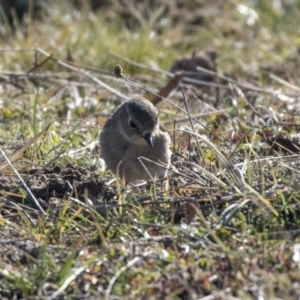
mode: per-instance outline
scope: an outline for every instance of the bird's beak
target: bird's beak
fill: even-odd
[[[143,136],[146,141],[150,146],[152,149],[153,145],[153,139],[150,133],[147,134]]]

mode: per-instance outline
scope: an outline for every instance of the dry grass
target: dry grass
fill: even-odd
[[[54,3],[41,21],[29,22],[25,35],[21,29],[1,37],[0,106],[0,144],[15,170],[4,159],[0,165],[0,234],[0,299],[218,299],[295,299],[300,297],[299,242],[300,207],[299,180],[299,60],[298,56],[300,23],[298,3],[277,9],[271,0],[252,6],[246,1],[216,1],[214,5],[207,2],[190,0],[180,9],[173,5],[166,16],[162,6],[154,7],[147,13],[135,6],[122,7],[122,1],[116,1],[112,9],[102,9],[95,13],[83,10],[80,14],[65,4]],[[157,104],[161,118],[172,136],[174,153],[168,178],[165,182],[126,186],[120,181],[112,182],[113,175],[104,169],[99,154],[98,135],[107,117],[118,104],[133,93],[142,93]],[[190,85],[172,80],[169,71],[176,58],[200,51],[213,50],[218,53],[217,72],[211,73],[209,82]],[[115,78],[112,71],[117,63],[123,67],[123,78]],[[165,96],[161,100],[150,92]]]

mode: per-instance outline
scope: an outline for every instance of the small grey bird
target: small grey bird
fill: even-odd
[[[152,103],[137,94],[119,106],[108,119],[100,135],[100,143],[102,156],[107,166],[113,173],[118,174],[122,178],[124,177],[126,182],[133,182],[137,180],[148,180],[151,178],[148,173],[149,172],[153,178],[157,179],[165,176],[170,162],[171,151],[169,150],[170,144],[170,138],[167,132],[163,131],[159,124],[158,117],[158,112]],[[160,163],[161,167],[153,162]],[[143,162],[143,166],[139,159]],[[143,159],[144,156],[147,160]]]

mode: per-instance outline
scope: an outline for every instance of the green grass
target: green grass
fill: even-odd
[[[271,1],[258,1],[255,6],[248,1],[216,1],[215,5],[191,0],[185,2],[185,12],[179,11],[179,21],[174,21],[179,8],[173,7],[163,20],[162,6],[158,5],[147,14],[133,5],[130,19],[121,17],[127,12],[120,3],[112,9],[103,9],[91,14],[87,9],[76,13],[67,4],[56,2],[40,21],[29,21],[26,35],[21,29],[1,37],[0,88],[0,145],[36,199],[45,211],[44,215],[35,207],[34,200],[9,166],[0,169],[0,296],[4,299],[93,299],[200,299],[210,295],[212,299],[257,299],[299,299],[300,272],[295,247],[299,242],[299,155],[297,102],[299,97],[298,57],[300,22],[299,3],[277,10]],[[184,88],[186,103],[179,87],[167,99],[184,110],[188,104],[191,116],[207,112],[211,114],[193,122],[193,131],[189,120],[167,126],[173,141],[174,157],[167,181],[145,187],[126,185],[121,181],[111,182],[114,176],[103,168],[97,143],[99,134],[108,116],[122,100],[101,86],[97,79],[126,95],[141,93],[141,89],[127,80],[114,78],[113,71],[116,64],[122,65],[124,76],[144,88],[157,93],[169,80],[165,73],[179,56],[212,49],[218,52],[218,71],[237,81],[219,90],[220,100],[217,111],[225,109],[225,113],[216,116],[212,111],[217,89]],[[157,105],[162,123],[188,116],[165,100]],[[31,142],[14,160],[12,153],[32,138]],[[200,25],[196,23],[194,13],[202,8],[203,20]],[[75,69],[58,61],[69,63],[71,54]],[[251,26],[249,17],[253,15],[258,17]],[[238,83],[248,84],[247,89]]]

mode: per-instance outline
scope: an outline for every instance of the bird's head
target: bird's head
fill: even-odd
[[[124,116],[124,120],[121,122],[124,127],[123,129],[127,136],[129,138],[135,142],[140,143],[146,141],[149,146],[153,148],[153,135],[158,123],[158,118],[157,120],[158,113],[152,103],[145,99],[139,96],[140,97],[134,97],[127,101],[125,106],[126,116]]]

